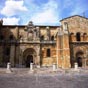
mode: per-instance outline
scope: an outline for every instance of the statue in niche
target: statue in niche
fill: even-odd
[[[39,29],[37,32],[37,36],[39,39],[40,36]]]
[[[33,32],[31,31],[29,32],[28,33],[28,40],[33,40]]]
[[[49,35],[48,37],[46,33],[45,38],[45,40],[49,40]]]
[[[33,35],[34,38],[32,39],[36,40],[37,36],[37,30],[35,28],[34,33],[34,37]]]
[[[39,31],[39,27],[36,27],[36,31],[37,29],[36,33],[38,38],[41,36],[38,35],[40,35]]]
[[[47,31],[47,33],[45,35],[45,40],[49,40],[49,31]]]
[[[19,39],[23,41],[24,39],[23,33],[22,32],[19,36]]]
[[[35,50],[36,50],[38,56],[40,53],[40,47],[39,46],[35,46]]]
[[[27,36],[28,40],[31,40],[29,41],[33,40],[33,36],[34,32],[33,33],[34,27],[33,23],[34,22],[30,21],[27,26],[27,33],[28,31]]]

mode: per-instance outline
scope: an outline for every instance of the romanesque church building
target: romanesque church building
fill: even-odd
[[[51,26],[33,25],[35,24],[31,21],[26,25],[3,25],[3,20],[0,20],[0,67],[6,67],[7,63],[10,62],[12,67],[17,67],[28,68],[30,67],[30,63],[33,63],[35,67],[49,67],[53,65],[54,63],[59,68],[69,68],[74,67],[74,63],[76,62],[77,63],[79,67],[87,67],[88,65],[88,18],[82,17],[84,16],[75,15],[61,20],[60,21],[61,25],[59,26]]]

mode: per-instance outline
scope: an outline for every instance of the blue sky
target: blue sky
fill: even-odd
[[[0,19],[3,19],[3,24],[6,25],[23,25],[28,24],[29,21],[33,21],[35,25],[58,25],[60,24],[59,21],[64,18],[74,15],[82,15],[80,16],[86,15],[84,16],[88,17],[88,0],[0,0]]]

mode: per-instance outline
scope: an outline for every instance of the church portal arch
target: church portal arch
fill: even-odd
[[[33,48],[29,48],[25,50],[24,49],[23,56],[23,62],[25,66],[26,67],[30,67],[30,63],[34,63],[35,65],[36,52]]]
[[[82,62],[84,53],[82,52],[84,51],[79,50],[78,52],[77,50],[76,56],[76,60],[78,64],[78,67],[82,67],[83,63]]]

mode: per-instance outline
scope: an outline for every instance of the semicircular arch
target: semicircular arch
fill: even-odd
[[[35,49],[31,48],[28,48],[24,50],[23,55],[23,62],[25,65],[25,62],[28,56],[31,55],[33,58],[33,62],[35,62],[34,58],[35,58],[37,54],[36,53]],[[29,57],[29,59],[30,59],[30,58]]]

